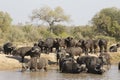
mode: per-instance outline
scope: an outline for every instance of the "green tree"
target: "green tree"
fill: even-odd
[[[120,9],[115,7],[111,7],[113,8],[108,8],[102,9],[100,13],[104,14],[110,17],[112,21],[117,21],[120,25]]]
[[[71,34],[72,32],[71,36],[72,34],[75,38],[79,39],[88,38],[94,38],[96,34],[95,33],[94,28],[95,27],[91,26],[85,25],[87,26],[79,26],[75,27],[72,29],[71,30]]]
[[[53,31],[54,34],[58,36],[66,31],[66,27],[61,25],[56,25],[51,27]]]
[[[103,34],[106,35],[117,38],[119,35],[120,37],[120,9],[118,9],[113,7],[111,8],[107,8],[103,9],[92,18],[92,24],[97,27],[97,30],[98,32]]]
[[[51,29],[51,27],[54,26],[55,23],[64,22],[68,22],[70,20],[70,16],[66,15],[64,11],[61,7],[57,7],[54,9],[49,8],[51,7],[45,6],[43,7],[42,8],[33,10],[31,18],[33,20],[38,20],[43,21],[48,23],[50,27],[50,31]]]
[[[4,12],[0,11],[0,29],[4,32],[8,30],[8,29],[11,25],[12,19],[8,13],[6,12]]]
[[[109,34],[108,33],[108,30],[111,25],[111,18],[110,17],[100,13],[96,15],[95,15],[93,19],[92,18],[93,24],[97,27],[97,31],[105,35]]]

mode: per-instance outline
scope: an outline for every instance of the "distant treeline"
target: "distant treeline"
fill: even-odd
[[[53,10],[52,10],[49,8],[44,7],[39,10],[34,11],[31,17],[32,20],[36,19],[47,22],[48,24],[48,26],[40,25],[36,26],[31,23],[23,25],[18,24],[18,25],[11,25],[12,19],[8,13],[0,11],[0,44],[10,41],[11,42],[35,42],[39,40],[41,38],[45,39],[49,37],[58,38],[64,38],[70,36],[77,39],[86,39],[90,38],[93,39],[104,38],[108,40],[110,41],[108,42],[113,42],[113,43],[120,40],[120,9],[114,7],[110,8],[107,8],[103,9],[94,16],[93,17],[90,22],[92,23],[90,25],[82,26],[66,26],[59,23],[59,22],[68,21],[70,20],[70,16],[66,15],[61,7],[58,7]],[[37,16],[40,15],[42,16]],[[48,11],[45,11],[46,10]]]

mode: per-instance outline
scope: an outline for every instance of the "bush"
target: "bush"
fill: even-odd
[[[55,25],[57,26],[52,26],[51,29],[52,29],[54,34],[58,36],[66,31],[66,27],[62,25]]]
[[[18,27],[11,27],[9,31],[6,35],[6,41],[17,42],[22,42],[26,40],[24,35],[26,34]]]

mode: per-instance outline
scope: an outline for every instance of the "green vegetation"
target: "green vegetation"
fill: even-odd
[[[91,38],[93,39],[104,38],[108,40],[109,40],[110,43],[109,44],[115,43],[115,42],[120,40],[120,9],[112,7],[113,8],[107,8],[103,9],[94,16],[93,17],[91,20],[91,25],[79,26],[66,26],[61,23],[61,22],[65,22],[70,21],[70,16],[66,15],[61,7],[57,7],[54,9],[49,8],[51,7],[43,7],[39,9],[35,9],[32,14],[31,19],[34,20],[38,19],[37,20],[45,22],[49,24],[48,26],[42,25],[34,25],[31,23],[23,25],[12,25],[11,22],[12,20],[10,16],[7,12],[4,12],[0,11],[0,42],[1,44],[8,41],[15,42],[19,42],[24,43],[24,42],[28,43],[32,42],[31,43],[38,41],[41,37],[42,38],[44,39],[48,37],[59,38],[64,38],[70,36],[71,36],[77,39],[86,39]]]
[[[10,15],[6,12],[4,12],[0,11],[0,28],[2,31],[3,32],[7,32],[9,29],[9,27],[11,24],[12,19],[11,19]]]
[[[120,9],[118,9],[114,7],[110,8],[107,8],[103,9],[93,17],[92,21],[93,25],[97,26],[96,27],[96,30],[97,32],[107,36],[113,37],[117,40],[120,40],[120,36],[119,38],[120,34]]]

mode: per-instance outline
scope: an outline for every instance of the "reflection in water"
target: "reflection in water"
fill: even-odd
[[[0,80],[119,80],[120,78],[120,71],[119,71],[117,66],[113,65],[110,70],[106,72],[102,75],[92,74],[83,73],[77,74],[59,73],[59,71],[55,70],[48,70],[48,72],[45,72],[41,70],[40,72],[28,72],[30,71],[26,72],[23,73],[19,71],[0,71]]]

